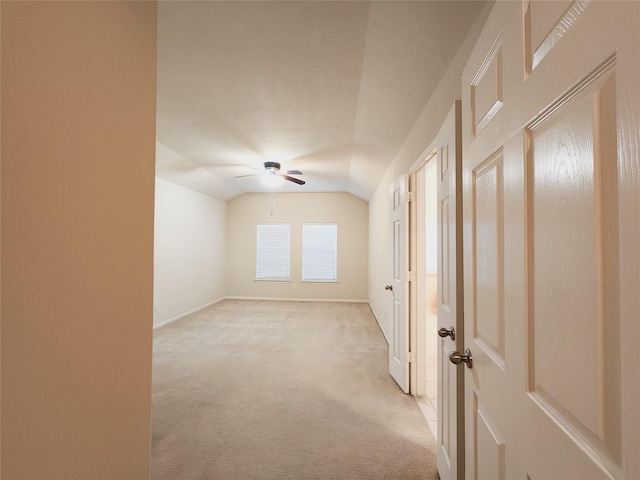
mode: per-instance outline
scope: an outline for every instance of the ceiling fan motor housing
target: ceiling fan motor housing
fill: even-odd
[[[275,172],[279,171],[281,167],[281,163],[268,161],[263,163],[266,171],[270,171]]]

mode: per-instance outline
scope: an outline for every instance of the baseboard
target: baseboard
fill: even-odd
[[[267,297],[256,297],[234,296],[226,296],[225,299],[230,300],[238,300],[261,301],[276,301],[299,302],[311,302],[334,303],[369,303],[368,300],[358,299],[329,299],[307,298],[289,298]]]
[[[374,317],[382,334],[385,339],[386,342],[389,346],[390,343],[388,338],[373,308],[372,307],[370,302],[367,302]]]
[[[218,299],[208,303],[201,306],[179,315],[153,326],[153,330],[157,329],[172,323],[185,317],[192,314],[211,306],[224,300],[225,296]]]

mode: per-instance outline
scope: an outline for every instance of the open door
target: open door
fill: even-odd
[[[532,1],[496,2],[463,72],[465,343],[473,358],[456,356],[460,360],[472,360],[457,368],[465,373],[466,477],[470,479],[640,479],[640,390],[638,384],[640,321],[640,249],[640,119],[640,55],[640,6],[639,2],[561,1]]]
[[[430,332],[431,335],[438,335],[438,405],[437,466],[441,480],[452,480],[464,477],[464,421],[463,398],[464,393],[463,372],[449,361],[449,354],[461,348],[464,336],[463,311],[462,237],[461,194],[460,176],[461,172],[461,131],[460,122],[461,108],[460,101],[456,101],[445,120],[436,139],[438,186],[438,295],[437,321],[438,331]]]
[[[407,269],[408,265],[408,234],[407,175],[403,175],[392,184],[391,201],[392,208],[391,217],[392,253],[392,277],[391,282],[386,288],[392,293],[392,326],[389,350],[389,371],[391,375],[405,393],[409,393],[409,361],[408,354],[409,350],[408,287]]]

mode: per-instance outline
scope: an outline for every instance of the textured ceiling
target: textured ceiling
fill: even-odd
[[[158,43],[157,176],[227,201],[245,192],[269,191],[259,182],[260,176],[233,178],[253,172],[249,167],[261,166],[264,161],[279,161],[285,169],[301,169],[306,186],[286,182],[278,191],[313,192],[348,191],[368,201],[401,146],[483,6],[483,1],[373,1],[312,1],[258,2],[236,1],[159,2]]]

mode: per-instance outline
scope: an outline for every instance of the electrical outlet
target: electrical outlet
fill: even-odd
[[[293,283],[291,285],[293,290],[294,289],[295,290],[296,289],[296,285],[297,284]]]
[[[156,310],[157,312],[158,306],[155,302],[153,305],[153,309],[154,313]]]

